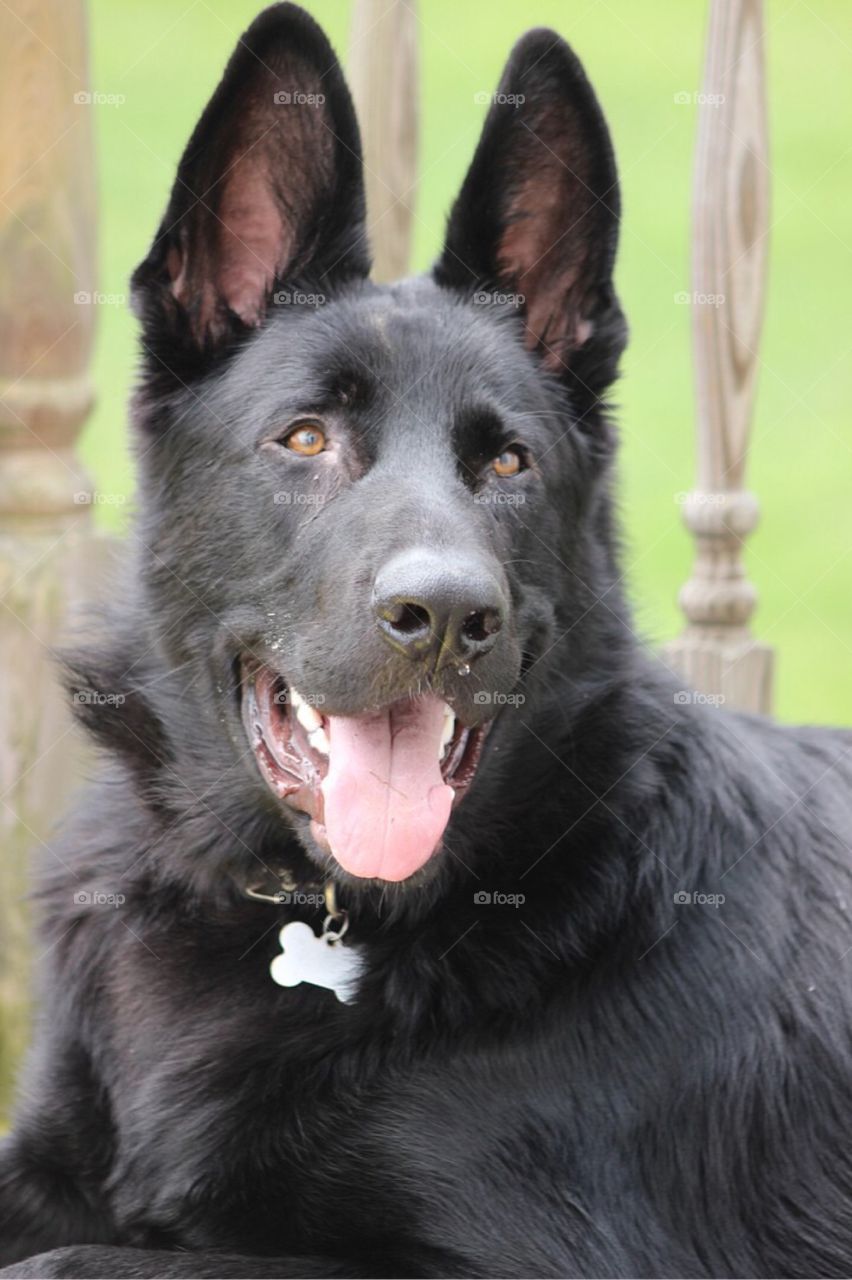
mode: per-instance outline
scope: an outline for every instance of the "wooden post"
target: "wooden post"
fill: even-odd
[[[773,650],[754,642],[748,625],[757,596],[742,567],[743,544],[758,522],[757,498],[743,489],[763,310],[768,220],[767,141],[762,0],[710,0],[710,17],[703,93],[698,97],[699,123],[694,181],[692,322],[697,403],[698,464],[697,489],[686,497],[683,516],[697,543],[693,573],[679,595],[688,624],[682,637],[667,647],[666,657],[690,687],[721,697],[727,706],[768,713],[771,709]]]
[[[411,236],[417,169],[417,114],[418,108],[417,27],[414,0],[355,0],[350,45],[349,76],[361,128],[364,155],[368,213],[368,230],[373,250],[375,280],[390,281],[406,275],[410,268]]]
[[[32,851],[47,842],[68,788],[76,752],[48,653],[93,550],[89,530],[91,487],[74,456],[74,443],[93,400],[87,371],[93,332],[95,214],[91,104],[79,99],[87,90],[86,26],[83,0],[17,0],[0,6],[0,466],[0,938],[0,1116],[6,1108],[12,1071],[27,1040],[30,991],[29,928],[25,907]]]

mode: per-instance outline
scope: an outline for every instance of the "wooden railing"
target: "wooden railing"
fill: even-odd
[[[682,672],[685,685],[724,700],[723,705],[767,713],[771,711],[773,652],[753,639],[748,626],[757,595],[745,574],[742,559],[743,544],[758,522],[757,498],[744,488],[763,309],[768,230],[768,167],[762,0],[711,0],[704,86],[699,99],[699,125],[694,177],[692,307],[698,450],[697,486],[683,506],[685,522],[697,541],[693,574],[679,594],[687,625],[683,636],[665,649],[668,662]]]
[[[0,1115],[12,1070],[27,1039],[31,954],[26,900],[32,851],[50,840],[52,826],[67,795],[76,762],[69,719],[57,687],[50,652],[74,602],[88,591],[84,581],[92,564],[91,485],[75,456],[74,445],[94,399],[88,371],[92,340],[96,219],[91,116],[74,97],[88,88],[86,25],[83,0],[16,0],[0,7],[0,497],[0,839]]]
[[[0,417],[0,706],[0,820],[4,840],[0,864],[0,1091],[26,1039],[29,972],[25,901],[30,850],[47,841],[66,794],[75,754],[47,656],[73,602],[86,594],[83,565],[98,573],[87,503],[78,500],[91,489],[74,456],[74,443],[93,399],[87,371],[96,309],[83,300],[94,291],[95,206],[90,115],[73,99],[88,90],[84,0],[15,0],[0,6]],[[767,217],[766,125],[760,0],[712,0],[695,172],[692,307],[697,397],[698,477],[684,515],[697,544],[693,574],[680,595],[688,626],[664,655],[690,686],[724,697],[727,706],[770,710],[771,652],[753,640],[747,627],[756,597],[742,569],[741,546],[757,521],[757,502],[744,486],[763,298]],[[417,30],[412,0],[355,0],[350,72],[364,134],[369,210],[378,279],[394,278],[409,270],[417,153]]]
[[[417,177],[419,84],[417,50],[417,21],[414,0],[389,4],[384,0],[354,0],[348,72],[362,133],[368,212],[368,232],[373,250],[373,275],[379,282],[403,278],[410,269],[413,214]]]

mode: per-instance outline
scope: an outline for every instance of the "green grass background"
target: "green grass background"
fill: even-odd
[[[691,547],[674,497],[692,484],[694,447],[689,308],[673,302],[676,292],[689,288],[689,203],[697,108],[675,103],[677,92],[699,90],[706,9],[700,0],[421,0],[422,136],[414,266],[425,269],[439,248],[446,211],[470,158],[485,110],[473,96],[495,86],[511,43],[529,25],[553,25],[574,44],[599,92],[613,132],[621,167],[625,217],[617,279],[633,332],[618,393],[623,441],[621,469],[628,577],[640,627],[651,642],[663,642],[680,629],[676,592],[689,571]],[[772,196],[769,287],[749,481],[761,500],[763,516],[748,553],[748,569],[761,594],[755,631],[778,650],[777,713],[785,720],[852,722],[852,431],[852,316],[849,309],[852,232],[852,25],[848,0],[768,0],[766,17],[771,139]],[[97,106],[95,112],[100,194],[100,291],[122,294],[158,223],[182,149],[237,37],[261,6],[251,0],[92,0],[93,89],[127,99],[119,106]],[[126,507],[99,507],[99,518],[120,522],[132,508],[132,470],[125,407],[136,360],[134,321],[126,309],[104,305],[100,313],[94,371],[99,401],[83,438],[83,453],[101,492],[128,494]],[[350,5],[341,0],[308,3],[345,59],[349,39]]]

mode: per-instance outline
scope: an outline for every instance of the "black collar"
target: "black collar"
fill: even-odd
[[[287,905],[294,901],[294,895],[321,894],[327,916],[334,920],[342,919],[347,914],[337,905],[336,888],[334,880],[298,882],[290,871],[282,868],[276,869],[268,868],[266,877],[242,887],[242,892],[253,900],[266,902],[278,906]]]

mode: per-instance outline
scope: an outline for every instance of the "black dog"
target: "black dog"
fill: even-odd
[[[680,704],[676,682],[640,650],[622,597],[610,486],[614,437],[604,403],[627,332],[611,282],[619,212],[613,153],[601,111],[575,57],[552,31],[530,32],[513,52],[431,276],[382,289],[369,282],[358,131],[342,75],[326,40],[306,14],[286,4],[266,11],[245,35],[187,149],[160,233],[133,282],[144,335],[144,376],[135,406],[143,493],[133,578],[103,651],[73,665],[80,714],[107,752],[100,782],[83,798],[41,887],[45,950],[40,1022],[14,1132],[0,1156],[0,1252],[7,1276],[847,1276],[852,1268],[852,983],[849,738]]]

